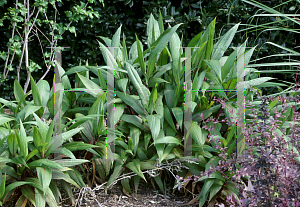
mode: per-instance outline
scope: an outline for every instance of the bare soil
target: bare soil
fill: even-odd
[[[125,194],[122,190],[121,184],[114,185],[112,189],[108,191],[105,196],[105,193],[95,192],[95,200],[91,196],[87,199],[82,199],[81,205],[79,205],[79,201],[77,206],[84,207],[82,206],[89,207],[133,207],[131,206],[138,207],[183,207],[181,206],[194,207],[199,206],[199,202],[197,198],[192,196],[191,194],[185,195],[181,193],[175,191],[175,193],[169,193],[165,196],[159,192],[154,190],[151,185],[147,184],[143,182],[144,183],[140,183],[137,193]],[[71,206],[67,201],[59,205],[61,207]],[[215,206],[222,206],[220,202],[216,202]],[[79,196],[75,196],[77,203]],[[204,207],[208,207],[205,204]],[[74,194],[79,194],[74,192]]]

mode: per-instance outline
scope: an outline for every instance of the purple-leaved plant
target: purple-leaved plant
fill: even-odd
[[[280,96],[276,98],[272,95],[268,100],[265,96],[261,97],[256,91],[257,98],[262,100],[262,104],[258,105],[261,114],[259,117],[253,106],[249,104],[251,112],[257,119],[249,121],[254,123],[246,124],[245,129],[245,157],[240,160],[235,159],[232,153],[230,158],[226,152],[227,148],[221,147],[219,138],[215,138],[211,133],[212,127],[208,128],[206,124],[210,119],[202,121],[206,125],[201,128],[208,130],[210,141],[214,142],[213,146],[219,151],[219,157],[222,158],[217,166],[211,166],[210,170],[204,172],[199,176],[194,176],[193,180],[196,180],[203,176],[209,177],[213,172],[219,171],[223,176],[227,180],[233,181],[240,192],[239,196],[232,195],[227,194],[226,199],[228,206],[232,207],[237,206],[254,206],[287,207],[291,206],[296,207],[300,207],[300,177],[299,179],[300,165],[299,154],[294,153],[294,148],[300,151],[299,147],[300,141],[299,135],[300,129],[295,127],[295,118],[299,113],[295,111],[296,105],[300,99],[300,95],[293,97]],[[287,103],[291,103],[293,100],[296,104],[290,107],[293,109],[293,125],[289,123],[290,130],[286,132],[283,128],[280,130],[281,120],[278,118],[283,118],[288,109]],[[276,99],[282,104],[282,110],[278,112],[278,105],[275,107],[274,114],[271,118],[269,113],[267,101],[273,101]],[[222,108],[226,107],[225,102],[220,99],[214,99],[222,104]],[[298,90],[297,74],[294,82],[296,83],[295,92]],[[226,119],[221,121],[225,121],[230,125],[234,124]],[[213,124],[220,122],[215,119]],[[292,148],[287,148],[290,143]],[[262,122],[257,122],[258,118]],[[203,114],[200,115],[203,120]],[[228,177],[228,171],[231,172]],[[255,90],[250,87],[251,91]],[[298,160],[294,159],[298,156]]]

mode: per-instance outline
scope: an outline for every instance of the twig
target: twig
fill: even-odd
[[[5,76],[6,68],[7,70],[7,65],[9,57],[9,53],[11,45],[11,42],[8,48],[8,52],[6,53],[8,53],[5,64],[4,69],[3,76],[4,74],[3,79],[6,79],[7,75],[7,73]],[[12,37],[11,36],[12,40],[14,36],[16,21],[13,26]],[[16,0],[16,8],[17,10],[17,6],[18,0]],[[1,82],[0,85],[1,87],[1,84],[4,82]],[[18,80],[19,82],[19,79]]]
[[[103,189],[100,193],[100,194],[104,192],[107,194],[107,189],[109,189],[119,181],[123,179],[130,178],[137,175],[136,173],[132,172],[125,174],[122,175],[112,183],[108,186],[104,187],[107,183],[108,182],[105,182],[100,185],[95,184],[97,185],[96,186],[93,190],[89,187],[85,187],[81,188],[80,192],[75,195],[79,194],[79,196],[76,202],[75,207],[81,205],[82,199],[88,200],[86,191],[88,191],[91,195],[93,200],[97,200],[96,201],[100,207],[101,205],[98,201],[95,196],[95,191],[97,191],[101,189]],[[170,163],[164,163],[160,164],[156,163],[155,168],[156,169],[153,169],[142,172],[143,174],[148,173],[151,177],[155,177],[159,175],[160,174],[155,172],[163,169],[167,169],[173,175],[175,179],[177,179],[172,170],[180,171],[182,167],[183,168],[189,169],[185,166],[180,164],[182,163],[178,161],[180,160],[175,160]],[[181,161],[186,161],[194,163],[196,163],[195,161],[187,160],[183,160]],[[175,169],[172,169],[172,167],[175,167]],[[184,186],[181,186],[187,190]]]

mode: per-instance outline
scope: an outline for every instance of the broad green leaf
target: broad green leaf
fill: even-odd
[[[137,91],[142,103],[145,109],[146,108],[149,106],[149,99],[150,93],[149,89],[144,86],[138,74],[131,64],[127,63],[125,63],[126,68],[128,72],[128,75],[132,83]]]
[[[76,73],[79,73],[83,71],[88,71],[88,69],[84,66],[77,66],[73,67],[63,74],[62,77],[63,79],[64,76]]]
[[[204,60],[204,61],[209,68],[212,69],[212,70],[214,73],[219,79],[220,82],[222,80],[221,73],[221,66],[219,61],[217,60]]]
[[[0,115],[0,126],[10,121],[15,120],[12,118],[5,117]]]
[[[129,53],[129,60],[135,60],[138,56],[137,43],[136,41],[135,41],[130,48]],[[131,61],[127,61],[129,62]]]
[[[24,96],[24,92],[23,89],[17,79],[15,79],[14,84],[14,95],[17,101],[19,102],[22,98]]]
[[[220,60],[223,55],[227,49],[230,45],[237,30],[240,24],[241,23],[238,23],[227,32],[221,38],[214,46],[212,54],[212,59],[216,60]]]
[[[7,186],[6,185],[5,191],[3,197],[7,195],[7,193],[8,193],[18,187],[24,185],[28,184],[30,182],[24,181],[16,181],[18,182],[14,182],[10,184]]]
[[[71,171],[72,170],[67,171],[67,172],[72,179],[77,182],[77,184],[81,187],[85,187],[86,185],[83,180],[83,176],[76,168],[72,167],[71,169],[73,170]],[[110,165],[108,165],[109,170],[108,168],[109,171],[110,169]]]
[[[221,83],[220,79],[218,78],[216,74],[215,74],[210,71],[211,72],[207,72],[206,75],[207,79],[211,80],[214,84],[215,85],[220,85]]]
[[[181,64],[180,65],[181,50],[183,50],[179,47],[181,46],[179,36],[178,37],[177,33],[174,33],[170,39],[169,43],[170,47],[170,51],[172,59],[172,70],[174,79],[176,84],[179,84],[180,80]]]
[[[153,44],[154,48],[151,52],[150,55],[148,62],[148,69],[147,74],[149,78],[152,74],[155,66],[156,59],[159,53],[164,49],[171,38],[172,36],[181,24],[180,24],[175,25],[175,26],[164,31],[159,37]]]
[[[46,166],[51,168],[64,169],[62,166],[53,161],[46,159],[40,159],[33,161],[27,165],[31,168],[40,167]]]
[[[162,106],[164,107],[164,116],[169,125],[171,126],[174,131],[177,131],[175,125],[173,121],[173,119],[170,112],[168,107],[166,105]]]
[[[110,63],[112,63],[113,67],[117,67],[118,65],[114,57],[108,48],[103,45],[102,43],[97,40],[100,46],[101,51],[106,64],[107,66]],[[119,78],[120,78],[118,74],[119,73],[116,73],[118,77]]]
[[[4,197],[5,187],[6,177],[6,173],[5,173],[0,185],[0,200],[2,200],[3,195]],[[1,176],[2,178],[2,174],[1,172]]]
[[[124,31],[123,33],[123,40],[122,45],[123,49],[122,47],[123,58],[123,62],[124,62],[128,61],[127,46],[126,45]]]
[[[198,91],[199,91],[203,83],[205,77],[206,71],[205,69],[204,72],[203,70],[199,76],[195,76],[192,84],[192,89]],[[199,93],[197,91],[195,94],[193,90],[192,94],[192,98],[193,102],[195,99],[195,95]]]
[[[144,133],[144,138],[145,148],[147,151],[149,143],[151,139],[151,134],[147,134],[149,133],[145,134]]]
[[[220,191],[222,187],[224,182],[221,181],[223,183],[221,184],[214,183],[210,188],[210,193],[209,200],[210,202],[212,198]],[[220,180],[218,181],[220,182]]]
[[[140,131],[137,127],[133,126],[131,126],[130,129],[130,137],[133,143],[134,148],[133,152],[134,150],[134,153],[135,155],[139,144]]]
[[[64,167],[72,167],[76,165],[80,165],[80,164],[89,162],[88,160],[80,159],[63,159],[59,160],[55,160],[54,162],[58,165]]]
[[[67,156],[72,159],[76,159],[76,158],[72,152],[64,147],[62,147],[62,154],[66,155]]]
[[[116,81],[116,85],[122,90],[122,93],[123,91],[125,95],[126,94],[126,90],[128,87],[127,88],[128,80],[127,78],[123,78],[125,79],[121,79]]]
[[[227,59],[225,63],[222,68],[221,73],[221,77],[222,83],[226,77],[231,70],[236,59],[237,54],[237,50],[235,50],[235,51],[231,53],[229,57]]]
[[[34,156],[37,154],[38,154],[39,150],[38,152],[38,148],[37,150],[36,148],[30,152],[27,156],[25,160],[27,163],[28,161],[29,160]]]
[[[208,195],[208,194],[210,191],[211,186],[214,184],[215,179],[206,179],[203,186],[201,190],[201,192],[199,196],[200,198],[199,207],[202,207],[204,204]]]
[[[115,47],[114,53],[114,57],[118,57],[118,52],[120,49],[116,47],[119,47],[120,45],[120,36],[122,24],[117,30],[115,34],[113,36],[111,44],[111,47]]]
[[[129,183],[129,179],[127,178],[123,179],[122,178],[121,183],[124,191],[126,191],[127,193],[131,193],[131,191]]]
[[[49,127],[46,123],[41,120],[34,112],[33,114],[36,120],[37,124],[39,128],[39,131],[41,135],[43,141],[45,144],[45,141]]]
[[[115,108],[114,121],[114,125],[116,125],[119,121],[124,112],[125,106],[125,104],[115,104]]]
[[[97,36],[99,37],[104,41],[107,46],[107,47],[111,47],[112,46],[111,43],[112,42],[111,39],[101,36]]]
[[[174,137],[168,136],[164,136],[166,137],[159,138],[153,142],[155,142],[155,144],[163,144],[161,143],[168,144],[178,144],[184,146],[181,144],[181,140],[178,139]]]
[[[149,100],[149,104],[148,109],[149,113],[152,114],[154,107],[155,109],[155,105],[157,98],[157,84],[156,84],[154,89],[152,89]]]
[[[155,105],[155,109],[156,113],[162,118],[160,118],[161,128],[163,128],[164,118],[164,109],[162,100],[163,96],[162,93],[158,93],[157,98],[157,100]]]
[[[194,37],[193,37],[191,41],[189,42],[187,47],[195,47],[196,45],[200,40],[203,33],[204,32],[202,32],[198,34]]]
[[[107,182],[107,187],[111,187],[111,185],[114,181],[115,183],[115,181],[125,169],[124,167],[123,169],[123,162],[118,160],[117,159],[115,166],[113,174],[112,174]]]
[[[164,94],[166,103],[169,108],[173,108],[171,107],[176,106],[177,102],[176,104],[174,100],[175,96],[175,93],[177,88],[176,85],[165,84]]]
[[[140,163],[141,166],[141,170],[155,169],[154,162],[155,161],[145,161]]]
[[[77,74],[78,76],[82,82],[88,90],[86,90],[86,92],[97,98],[103,94],[103,92],[101,88],[102,87],[100,87],[92,81],[87,78],[83,76],[78,73]]]
[[[46,145],[45,150],[45,157],[47,157],[52,153],[54,153],[56,149],[60,148],[63,142],[61,136],[62,135],[56,135],[58,136],[54,136],[51,140],[49,144],[44,144]]]
[[[152,79],[161,77],[161,76],[171,69],[172,69],[172,65],[173,64],[170,63],[166,64],[160,67],[157,71],[153,77],[154,78],[151,78],[149,82],[149,87],[150,85],[150,83]]]
[[[160,34],[160,33],[157,21],[154,18],[152,14],[153,13],[151,13],[149,18],[147,22],[147,44],[149,48],[152,46],[152,45],[156,40]]]
[[[44,144],[45,144],[43,139],[39,131],[35,126],[33,129],[33,141],[36,148],[38,149],[42,156],[43,156],[45,152],[44,153],[43,147],[44,149]]]
[[[61,81],[64,87],[64,89],[68,90],[71,89],[71,85],[68,77],[64,75],[67,75],[65,71],[60,65],[60,63],[57,63],[55,60],[56,64],[56,65],[58,69],[59,73],[61,77]],[[73,69],[71,69],[66,72],[73,72],[72,71]],[[74,68],[79,67],[83,67],[81,66],[77,66]],[[80,72],[79,70],[78,72]],[[75,73],[74,71],[73,73]],[[70,74],[72,73],[68,73]]]
[[[147,116],[147,121],[148,121],[152,136],[154,141],[156,140],[159,134],[160,130],[160,119],[158,118],[154,115],[151,115]]]
[[[29,185],[26,185],[22,187],[21,190],[22,194],[36,207],[35,199],[35,195],[33,190],[32,189]]]
[[[137,47],[138,53],[138,57],[142,73],[143,73],[146,78],[147,81],[148,79],[148,77],[146,75],[146,67],[143,54],[143,48],[142,44],[139,40],[137,36],[136,37]]]
[[[99,96],[97,99],[93,104],[91,108],[88,113],[90,115],[96,115],[100,116],[95,118],[97,119],[93,119],[88,122],[91,122],[93,126],[93,131],[95,135],[98,131],[100,133],[103,129],[104,128],[103,124],[104,118],[104,104],[107,93],[107,92]]]
[[[97,69],[99,82],[100,83],[100,87],[104,90],[107,90],[107,86],[104,78],[101,70],[99,69],[101,68]]]
[[[250,49],[250,50],[245,53],[244,58],[245,67],[248,67],[248,65],[252,56],[252,55],[256,48],[256,46]]]
[[[187,138],[190,133],[191,133],[192,138],[196,141],[197,144],[201,146],[202,145],[205,143],[205,137],[203,135],[201,128],[197,123],[198,122],[193,122],[191,126],[188,126]],[[186,124],[187,126],[187,123]]]
[[[127,167],[138,175],[142,178],[147,182],[146,179],[143,174],[140,167],[140,160],[138,159],[134,159],[133,162],[128,162],[130,163],[126,164],[126,168]]]
[[[123,114],[120,119],[124,121],[132,124],[136,126],[145,131],[148,131],[149,133],[150,130],[151,129],[146,126],[142,124],[142,119],[140,117],[133,115],[131,115]]]
[[[21,174],[23,171],[22,167],[24,166],[28,167],[26,163],[25,158],[22,156],[17,156],[19,157],[14,157],[12,160],[13,163],[17,165],[21,165],[22,166],[20,170]]]
[[[171,109],[176,120],[179,125],[180,129],[183,130],[183,125],[182,127],[183,121],[183,112],[182,108],[178,107],[173,107],[175,108],[171,108]]]
[[[208,29],[208,36],[206,48],[205,59],[211,59],[213,48],[214,44],[213,46],[213,42],[215,33],[215,28],[216,16],[211,23],[209,25],[207,31]]]
[[[39,110],[42,106],[27,105],[18,113],[17,117],[22,119],[22,116],[24,120],[25,119],[30,115],[31,115],[35,112]]]
[[[72,143],[67,143],[62,146],[71,151],[85,150],[91,148],[98,147],[98,146],[85,143],[81,142],[70,142]]]
[[[50,87],[48,82],[44,80],[42,80],[37,84],[37,88],[39,92],[41,99],[41,103],[43,107],[46,107],[47,103],[49,99],[50,91]],[[66,88],[64,89],[69,89],[67,88]]]
[[[163,18],[161,14],[161,12],[159,12],[159,19],[158,23],[159,25],[160,33],[161,35],[164,31]]]
[[[100,116],[96,114],[92,114],[94,115],[81,116],[74,119],[67,123],[65,126],[66,127],[70,125],[72,126],[68,127],[68,129],[69,131],[81,125],[87,121],[98,117]]]
[[[205,58],[205,54],[207,46],[207,42],[208,42],[207,40],[203,42],[204,37],[205,33],[201,39],[201,43],[200,41],[201,44],[198,46],[201,48],[195,48],[195,52],[193,52],[192,57],[192,66],[193,68],[197,68],[197,71],[199,71],[201,67],[202,66],[206,71],[206,66],[205,66],[203,61]]]
[[[242,84],[244,84],[244,88],[246,88],[246,89],[250,86],[254,86],[259,85],[269,80],[273,79],[275,78],[267,77],[261,77],[263,78],[258,78],[247,81],[241,82],[240,81],[237,85],[237,87],[241,85]]]
[[[140,115],[145,118],[148,114],[146,110],[141,103],[141,101],[135,98],[133,97],[135,96],[129,95],[125,95],[124,93],[117,91],[116,90],[115,94],[123,100],[121,101],[124,101],[127,105],[131,106],[134,111],[135,111]]]
[[[21,155],[22,156],[26,157],[28,154],[28,146],[26,133],[23,125],[21,121],[20,122],[20,134],[17,133],[17,136],[20,149]]]
[[[33,78],[31,77],[33,76],[30,76],[31,80],[30,83],[31,81],[32,94],[35,106],[42,106],[41,97],[38,90],[37,86]],[[43,109],[42,108],[38,111],[38,115],[41,117],[43,113]]]
[[[167,158],[168,155],[170,155],[170,153],[172,150],[176,145],[177,144],[168,144],[163,153],[162,158],[161,156],[161,161],[162,161]]]
[[[160,176],[156,176],[155,178],[154,176],[154,179],[158,185],[159,187],[163,194],[164,192],[165,194],[165,189],[161,179]]]
[[[163,151],[164,151],[165,143],[160,143],[156,144],[155,140],[150,146],[151,147],[154,143],[157,153],[157,155],[160,161],[162,159]],[[160,129],[159,135],[157,140],[160,139],[164,138],[165,135],[164,134],[163,129]]]
[[[52,177],[52,179],[57,180],[64,180],[64,181],[73,185],[77,187],[78,188],[80,188],[78,184],[67,174],[58,170],[53,170]]]
[[[149,82],[149,86],[148,84],[149,87],[153,87],[157,84],[162,83],[169,83],[169,82],[163,79],[159,78],[151,78]]]
[[[0,98],[0,102],[6,106],[13,112],[15,112],[15,110],[17,106],[18,105],[10,101],[8,101],[2,98]]]
[[[52,172],[51,168],[47,167],[36,167],[37,173],[38,178],[42,186],[43,190],[44,194],[46,190],[49,186],[52,178]]]
[[[62,142],[66,142],[65,141],[81,131],[81,130],[85,128],[82,127],[78,128],[72,129],[66,132],[64,132],[61,134],[62,138]]]
[[[7,142],[9,149],[10,153],[14,155],[15,155],[16,152],[18,148],[18,143],[16,135],[12,133],[10,133],[7,138]]]

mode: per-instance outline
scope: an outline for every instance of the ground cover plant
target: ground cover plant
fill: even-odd
[[[294,87],[294,93],[290,93],[290,97],[282,96],[274,97],[272,96],[268,99],[257,92],[257,98],[262,100],[253,105],[256,102],[249,103],[250,107],[246,111],[253,112],[245,115],[251,115],[257,117],[259,121],[252,120],[246,124],[245,134],[246,138],[246,153],[239,159],[226,158],[226,153],[219,155],[224,158],[219,161],[219,165],[213,167],[204,173],[202,177],[198,179],[210,178],[211,175],[220,174],[225,178],[230,179],[238,186],[240,194],[239,198],[234,195],[227,195],[228,204],[235,206],[300,206],[299,200],[300,198],[300,185],[299,168],[300,164],[299,147],[299,128],[294,127],[299,123],[294,120],[299,113],[294,111],[299,101],[299,95],[296,96],[297,87]],[[232,169],[233,167],[236,169],[230,177],[226,173],[228,168]],[[214,139],[212,139],[221,142],[220,138]],[[261,114],[256,113],[258,108]],[[253,106],[258,105],[255,110]],[[225,109],[225,104],[222,104]],[[276,104],[283,103],[280,105]]]

